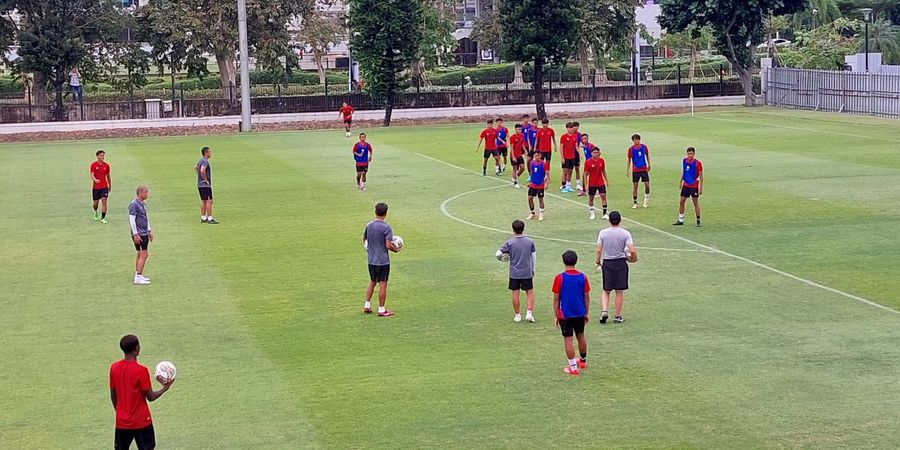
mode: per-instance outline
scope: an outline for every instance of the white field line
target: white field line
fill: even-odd
[[[896,140],[877,136],[838,132],[834,131],[808,128],[792,126],[758,122],[735,119],[729,119],[718,117],[713,117],[700,114],[696,117],[701,117],[705,119],[710,120],[748,124],[786,129],[792,130],[813,132],[865,139],[877,140],[895,143],[900,143],[900,140]]]
[[[728,252],[714,248],[637,221],[632,219],[622,218],[636,225],[683,242],[693,245],[705,250],[716,253],[741,261],[799,282],[808,286],[820,289],[894,314],[900,315],[900,311],[853,294],[833,288],[811,280],[797,276],[765,264]],[[419,153],[414,153],[419,156],[463,171],[480,175],[475,171],[451,164],[441,160]],[[546,195],[581,206],[585,206],[581,203],[555,194],[547,193]],[[505,181],[492,177],[488,179],[500,181],[505,184]],[[486,228],[479,225],[475,225],[481,228]]]
[[[443,215],[453,220],[472,227],[504,234],[510,234],[510,230],[504,230],[467,221],[453,215],[448,209],[448,205],[452,202],[462,197],[479,192],[507,187],[503,185],[477,189],[462,193],[447,199],[441,203],[440,208]],[[594,246],[598,245],[594,242],[581,241],[535,235],[527,235],[532,238],[557,242]],[[665,248],[647,247],[636,247],[641,250],[676,252],[703,253],[714,253],[710,251],[699,249],[698,250]]]

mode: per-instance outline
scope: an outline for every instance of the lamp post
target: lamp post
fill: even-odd
[[[239,37],[239,49],[241,69],[241,132],[248,132],[252,131],[251,118],[250,87],[249,78],[249,59],[247,21],[246,0],[237,0]]]
[[[867,74],[869,71],[869,33],[868,28],[873,8],[862,8],[859,10],[863,13],[865,21],[865,70]]]

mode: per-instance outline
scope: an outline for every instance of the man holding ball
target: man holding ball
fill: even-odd
[[[363,243],[368,255],[368,266],[370,277],[370,281],[365,294],[364,314],[372,314],[371,301],[376,285],[379,287],[378,300],[379,305],[377,315],[379,317],[391,317],[395,313],[385,308],[387,287],[390,271],[390,261],[389,252],[399,253],[399,248],[394,242],[394,237],[392,229],[385,221],[388,210],[388,205],[384,203],[378,203],[375,207],[375,219],[367,224],[363,233]]]
[[[154,402],[170,389],[174,379],[166,379],[159,390],[153,391],[148,368],[136,362],[140,351],[140,343],[135,335],[127,335],[120,339],[119,345],[124,354],[123,359],[112,364],[109,373],[110,398],[115,412],[115,434],[114,449],[119,450],[128,450],[133,440],[139,450],[151,450],[155,448],[155,435],[150,412],[147,402]]]
[[[600,231],[597,243],[596,263],[602,272],[603,280],[603,291],[601,301],[602,310],[600,320],[601,325],[608,321],[608,308],[610,300],[610,293],[615,290],[615,312],[614,323],[619,324],[623,323],[622,310],[624,298],[624,291],[629,288],[628,283],[629,268],[627,264],[637,262],[637,254],[631,233],[620,227],[621,215],[618,211],[612,211],[609,215],[610,227]]]

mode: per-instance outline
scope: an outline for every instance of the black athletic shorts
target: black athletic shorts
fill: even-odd
[[[580,156],[578,152],[579,151],[576,151],[574,160],[576,165],[576,166],[580,166]]]
[[[699,196],[699,192],[698,188],[684,187],[682,187],[681,193],[681,197],[686,198],[690,197],[691,198],[698,198]]]
[[[598,194],[606,194],[606,186],[589,186],[588,192],[589,196],[594,196]]]
[[[552,154],[552,152],[545,152],[541,151],[542,155],[542,161],[548,162],[548,164],[551,160]]]
[[[499,147],[497,150],[497,154],[501,156],[508,156],[508,148],[506,147]]]
[[[210,187],[198,187],[199,195],[200,195],[200,199],[204,201],[213,199],[213,195],[212,188]]]
[[[492,158],[498,156],[498,154],[496,150],[484,150],[483,155],[484,159],[487,159]]]
[[[352,123],[352,119],[344,119],[343,122],[348,125],[351,125]]]
[[[578,317],[574,318],[559,319],[559,323],[562,336],[567,337],[571,337],[575,335],[579,335],[584,333],[585,323],[585,317]]]
[[[621,291],[629,289],[628,285],[629,267],[625,258],[618,259],[604,260],[602,266],[603,286],[603,290],[608,292],[616,290]]]
[[[516,166],[525,165],[525,162],[524,157],[520,156],[521,157],[511,159],[510,163],[512,164],[510,165]]]
[[[535,151],[530,149],[526,149],[525,151],[525,155],[530,159],[533,158]]]
[[[132,238],[132,243],[133,243],[136,250],[137,251],[146,251],[148,250],[149,242],[149,236],[147,235],[140,235],[141,239],[141,243],[137,244],[133,242],[133,235]]]
[[[565,169],[574,169],[577,165],[578,167],[578,163],[577,159],[565,159],[562,163],[562,168]]]
[[[645,182],[649,182],[649,173],[646,171],[638,172],[640,171],[634,171],[632,174],[632,178],[634,183],[637,183],[642,181]]]
[[[535,188],[529,187],[528,190],[528,196],[530,197],[534,197],[543,198],[544,196],[545,189],[541,188]]]
[[[516,279],[510,278],[508,286],[509,290],[513,291],[522,290],[528,291],[533,289],[533,278],[521,279]]]
[[[109,194],[109,189],[107,188],[104,188],[100,189],[92,189],[92,197],[94,201],[100,200],[102,198],[107,198]]]
[[[115,435],[114,450],[129,450],[132,442],[135,442],[138,450],[152,450],[156,446],[154,430],[152,424],[147,427],[140,429],[115,429]]]
[[[367,164],[365,165],[357,165],[356,168],[356,172],[359,173],[363,173],[368,171],[368,166]]]
[[[368,267],[371,281],[376,282],[387,282],[389,278],[390,270],[390,265],[378,266],[373,265],[369,265]]]

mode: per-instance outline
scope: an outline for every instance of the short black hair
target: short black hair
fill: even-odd
[[[584,137],[589,137],[589,134],[585,133],[582,133],[581,136]]]
[[[531,121],[533,122],[537,122],[539,120],[538,117],[532,117]]]
[[[488,119],[486,122],[486,123],[491,124],[495,123],[494,122],[494,120],[492,119]]]
[[[577,127],[578,126],[580,126],[580,123],[576,121],[575,120],[572,124]]]
[[[633,134],[631,137],[632,141],[636,139],[639,140],[641,139],[641,136],[638,134]]]
[[[513,230],[515,234],[521,234],[523,233],[525,228],[525,223],[520,220],[516,220],[512,222],[512,230]]]
[[[614,225],[618,225],[620,224],[622,219],[621,214],[619,211],[611,211],[609,215],[609,220],[610,224]]]
[[[543,119],[542,119],[541,123],[544,124],[549,124],[549,119],[545,118]]]
[[[503,122],[503,118],[499,117],[494,120],[496,121]]]
[[[696,153],[696,151],[694,147],[688,147],[686,151],[689,153]]]
[[[520,117],[523,119],[529,119],[531,115],[525,114]]]
[[[210,149],[211,148],[207,146],[203,146],[201,150],[201,155],[206,155],[206,154]]]
[[[359,137],[362,137],[367,136],[366,133],[359,133]]]
[[[521,129],[523,128],[522,124],[516,124],[515,127],[515,129]]]
[[[567,122],[565,125],[566,129],[571,128],[573,127],[573,123],[571,122]]]
[[[105,151],[103,150],[98,150],[95,154],[95,156],[98,156],[102,154],[105,154]]]
[[[388,211],[388,206],[386,203],[380,202],[375,205],[375,212],[376,216],[381,217],[387,216],[386,215]]]
[[[563,262],[565,266],[576,266],[578,259],[577,253],[572,250],[568,250],[563,253],[562,258]]]
[[[137,336],[129,334],[121,338],[119,344],[121,349],[126,355],[135,351],[139,345],[139,340]]]

